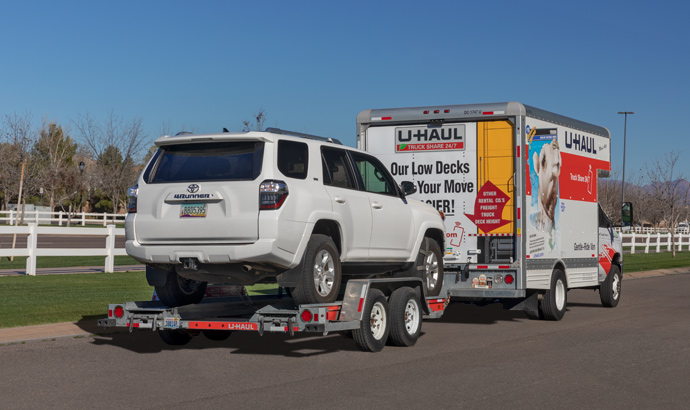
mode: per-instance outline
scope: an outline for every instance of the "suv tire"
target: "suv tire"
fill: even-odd
[[[207,286],[207,282],[202,282],[184,278],[180,276],[173,270],[168,272],[165,285],[161,286],[155,286],[156,293],[158,297],[163,303],[169,307],[177,307],[185,305],[198,303],[203,299]]]
[[[326,235],[316,234],[311,236],[306,248],[301,265],[301,275],[299,284],[290,291],[294,301],[297,305],[304,304],[327,303],[335,301],[339,293],[342,278],[340,256],[336,246],[332,239]]]
[[[436,241],[426,236],[423,240],[417,255],[414,265],[408,269],[397,273],[395,277],[419,277],[423,283],[425,296],[439,296],[443,283],[443,255],[440,247]]]

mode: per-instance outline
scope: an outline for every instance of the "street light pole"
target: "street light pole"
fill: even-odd
[[[80,191],[80,213],[82,213],[82,208],[83,194],[82,190],[83,178],[83,172],[85,167],[85,163],[84,162],[80,162],[79,164],[80,176],[79,193]]]
[[[630,114],[634,114],[634,112],[618,112],[618,114],[623,114],[625,115],[624,124],[624,139],[623,162],[622,185],[622,198],[621,203],[623,204],[625,201],[624,193],[625,185],[625,167],[626,149],[626,145],[627,123],[627,115]]]

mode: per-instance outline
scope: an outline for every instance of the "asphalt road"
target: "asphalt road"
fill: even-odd
[[[598,293],[584,290],[568,292],[569,308],[562,322],[530,321],[520,312],[503,311],[497,304],[485,307],[451,304],[441,320],[423,322],[423,335],[413,348],[386,347],[381,353],[359,353],[352,341],[339,335],[295,337],[279,334],[234,333],[226,342],[213,342],[200,336],[182,348],[163,345],[156,333],[143,330],[77,338],[65,338],[0,346],[0,360],[3,377],[0,383],[0,408],[231,408],[451,408],[525,408],[687,409],[690,397],[690,274],[623,281],[622,301],[616,309],[601,308]],[[84,327],[92,326],[94,319],[84,318]]]

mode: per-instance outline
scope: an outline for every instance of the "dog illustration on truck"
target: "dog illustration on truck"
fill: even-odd
[[[364,110],[357,117],[358,147],[372,153],[386,165],[397,180],[412,180],[418,191],[410,197],[427,202],[445,214],[446,237],[444,290],[455,301],[501,301],[507,308],[525,310],[530,317],[559,320],[566,311],[568,290],[578,288],[600,289],[602,304],[615,307],[620,297],[622,262],[621,241],[597,202],[596,177],[607,177],[611,169],[610,134],[605,128],[515,102],[500,103]]]

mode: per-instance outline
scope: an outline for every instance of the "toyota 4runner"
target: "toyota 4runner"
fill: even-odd
[[[365,152],[343,146],[336,140],[268,128],[266,132],[163,136],[155,141],[158,150],[139,177],[137,185],[128,191],[129,201],[126,222],[126,249],[128,254],[146,265],[146,277],[163,303],[171,307],[200,302],[208,282],[244,285],[277,280],[278,284],[289,289],[296,303],[324,303],[336,300],[342,281],[352,277],[370,277],[379,275],[417,276],[422,278],[427,295],[438,295],[442,286],[443,268],[444,227],[441,215],[431,206],[405,196],[415,192],[415,184],[404,182],[400,188],[379,160]]]

